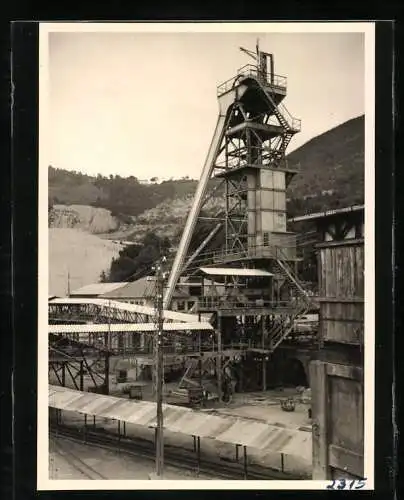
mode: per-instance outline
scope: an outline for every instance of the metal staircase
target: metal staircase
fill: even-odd
[[[272,97],[271,93],[265,87],[261,87],[264,93],[268,100],[274,114],[278,120],[281,126],[284,128],[285,132],[293,134],[300,131],[300,120],[295,119],[289,112],[285,106],[281,103],[277,104]]]
[[[282,136],[282,141],[279,147],[275,149],[276,157],[275,159],[279,161],[284,159],[285,154],[288,146],[294,134],[300,131],[300,120],[294,119],[285,106],[281,103],[277,104],[272,97],[271,92],[267,88],[263,87],[262,88],[267,98],[272,109],[273,113],[278,120],[280,124],[284,130],[284,134]]]
[[[281,145],[278,151],[283,158],[284,156],[287,148],[294,134],[293,132],[287,132],[283,137]]]
[[[294,328],[296,319],[301,315],[305,314],[309,310],[310,306],[309,302],[305,300],[302,300],[297,303],[295,308],[292,314],[281,320],[275,327],[270,330],[269,335],[270,349],[273,351],[281,344],[292,331]]]
[[[303,297],[309,301],[309,296],[300,281],[295,275],[293,271],[287,263],[287,262],[278,258],[275,261],[275,270],[279,272],[279,274],[287,280],[289,284],[298,294],[298,295]]]
[[[275,259],[275,270],[288,281],[289,285],[297,292],[297,299],[294,305],[292,314],[291,314],[284,318],[273,328],[269,331],[269,338],[271,350],[276,349],[279,345],[292,331],[295,325],[295,322],[298,317],[305,314],[312,307],[312,302],[310,297],[286,259],[282,249],[277,249],[277,259]]]

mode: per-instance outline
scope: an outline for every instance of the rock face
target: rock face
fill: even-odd
[[[70,282],[70,290],[72,291],[86,285],[99,282],[101,272],[109,270],[112,259],[118,256],[119,250],[123,247],[119,244],[109,240],[102,239],[94,234],[90,234],[78,229],[62,227],[64,228],[49,228],[49,295],[65,296],[68,289],[68,282]]]
[[[49,295],[65,296],[69,287],[71,291],[89,284],[99,282],[101,271],[108,272],[113,258],[117,257],[122,245],[116,242],[99,238],[98,234],[110,233],[119,229],[120,225],[118,220],[112,216],[109,210],[82,205],[54,205],[49,213]]]
[[[119,221],[111,215],[110,211],[106,209],[83,205],[54,205],[49,214],[49,228],[72,228],[81,230],[93,234],[98,234],[116,231],[119,227]]]
[[[140,242],[149,230],[161,237],[167,237],[174,243],[173,239],[178,238],[178,233],[183,227],[193,202],[193,194],[181,198],[169,199],[159,204],[152,209],[147,210],[134,219],[136,229],[132,235],[132,240]],[[224,198],[212,197],[204,206],[203,211],[209,216],[214,216],[224,209],[225,202]]]

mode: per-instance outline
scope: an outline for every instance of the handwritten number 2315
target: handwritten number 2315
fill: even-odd
[[[333,480],[331,484],[327,486],[327,489],[336,490],[352,490],[352,489],[356,490],[361,489],[365,486],[366,482],[366,479],[360,480],[349,480],[341,479],[339,480]]]

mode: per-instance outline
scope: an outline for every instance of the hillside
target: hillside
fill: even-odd
[[[299,215],[308,211],[332,208],[339,205],[344,206],[364,202],[364,115],[351,120],[320,135],[309,141],[288,155],[287,160],[292,167],[300,164],[301,171],[293,179],[288,190],[288,196],[290,200],[300,202],[290,207],[294,215]]]
[[[150,179],[147,183],[141,182],[134,176],[123,178],[118,175],[106,177],[100,175],[93,177],[76,172],[67,171],[49,166],[49,203],[50,207],[61,204],[66,205],[88,205],[108,209],[112,215],[125,220],[126,216],[136,216],[148,209],[153,208],[166,199],[173,199],[188,195],[196,189],[197,181],[186,178],[175,180],[168,180],[159,182],[156,178]]]
[[[70,281],[70,289],[73,290],[88,284],[98,282],[102,271],[108,272],[113,258],[117,257],[122,246],[114,242],[102,239],[97,236],[77,229],[67,228],[51,228],[49,231],[49,294],[54,295],[63,296],[67,293],[68,281]]]
[[[191,207],[193,200],[193,196],[189,195],[181,198],[169,199],[161,203],[152,209],[147,210],[140,215],[134,218],[134,232],[126,236],[128,240],[140,241],[147,232],[151,230],[161,237],[166,237],[173,240],[184,225],[185,219]],[[206,216],[213,216],[223,209],[224,205],[224,199],[213,196],[205,205],[203,211]]]

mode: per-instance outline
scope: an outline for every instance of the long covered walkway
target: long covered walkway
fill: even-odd
[[[281,455],[296,455],[300,457],[311,457],[311,437],[309,433],[293,429],[287,429],[250,419],[223,415],[213,415],[203,411],[199,411],[173,405],[163,404],[164,427],[168,432],[181,434],[190,438],[206,439],[225,444],[231,444],[238,448],[243,446],[245,455],[248,448],[263,451],[274,452]],[[131,424],[148,429],[156,427],[156,404],[151,402],[133,400],[82,392],[56,386],[49,386],[49,407],[81,414],[86,420],[88,416],[114,420],[118,422]]]

